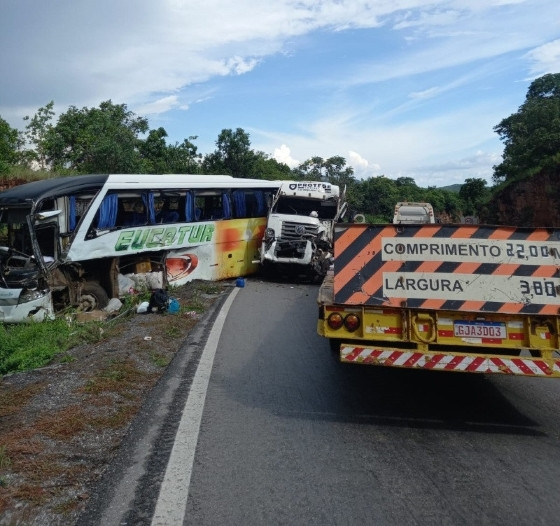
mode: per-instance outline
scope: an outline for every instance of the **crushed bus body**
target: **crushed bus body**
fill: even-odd
[[[560,230],[541,228],[518,228],[501,226],[420,224],[380,225],[345,224],[335,227],[335,253],[334,270],[329,272],[321,287],[318,298],[319,308],[318,333],[330,340],[331,346],[339,352],[341,361],[350,363],[446,371],[489,373],[542,377],[560,377],[559,331],[560,327]]]
[[[48,179],[21,185],[0,193],[0,321],[11,323],[51,318],[68,306],[86,311],[104,307],[111,298],[120,296],[131,289],[153,289],[183,284],[193,279],[216,280],[256,273],[260,267],[252,262],[258,255],[269,207],[280,183],[253,179],[238,179],[228,176],[142,174],[138,175],[87,175]]]

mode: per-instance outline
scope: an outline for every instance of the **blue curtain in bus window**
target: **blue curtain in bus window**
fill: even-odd
[[[116,223],[117,212],[118,206],[118,194],[107,194],[103,199],[99,209],[99,215],[98,228],[101,229],[113,228]]]
[[[222,199],[223,217],[225,219],[231,219],[231,208],[230,201],[228,193],[224,192],[222,195]]]
[[[145,206],[148,211],[149,224],[155,224],[156,222],[155,201],[153,192],[142,193],[142,200]]]
[[[185,201],[185,218],[186,222],[192,222],[194,219],[194,198],[192,192],[188,191],[186,192]]]
[[[69,222],[68,227],[70,232],[74,231],[74,230],[76,226],[76,200],[75,196],[69,196]]]
[[[246,199],[245,192],[241,190],[235,190],[233,193],[233,197],[235,213],[235,217],[242,218],[247,216],[246,205]]]
[[[256,218],[257,217],[261,217],[266,215],[266,208],[265,199],[263,191],[255,191],[255,196],[257,204]]]

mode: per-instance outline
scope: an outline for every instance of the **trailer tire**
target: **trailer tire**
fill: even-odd
[[[85,312],[87,312],[98,309],[102,309],[107,306],[109,299],[105,290],[99,283],[90,281],[83,284],[81,294],[79,300],[78,310]]]

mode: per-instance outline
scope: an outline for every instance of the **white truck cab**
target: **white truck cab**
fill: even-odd
[[[267,225],[260,252],[260,261],[264,272],[270,275],[274,273],[304,274],[315,279],[322,279],[331,265],[333,254],[333,237],[334,225],[344,214],[347,208],[344,191],[341,193],[339,186],[324,182],[310,181],[283,181],[274,199],[268,216]]]

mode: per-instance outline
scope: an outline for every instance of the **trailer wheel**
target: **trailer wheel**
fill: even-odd
[[[107,293],[99,283],[95,282],[85,282],[82,287],[82,291],[79,300],[78,310],[86,312],[103,308],[108,305],[109,299]]]

